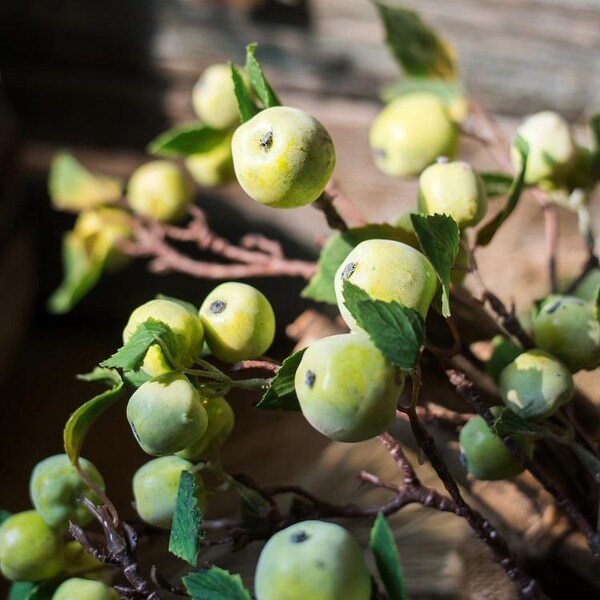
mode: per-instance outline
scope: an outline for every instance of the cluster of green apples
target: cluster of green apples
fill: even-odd
[[[25,581],[34,582],[52,580],[59,584],[51,600],[117,600],[119,596],[114,590],[98,579],[102,574],[103,565],[89,554],[75,541],[68,541],[68,527],[70,522],[83,526],[90,522],[92,516],[80,502],[80,498],[85,497],[97,503],[98,498],[82,479],[66,454],[59,454],[47,458],[38,463],[31,473],[29,491],[34,509],[10,515],[0,526],[0,572],[8,579],[16,582]],[[79,465],[87,477],[98,489],[105,490],[104,480],[95,466],[88,460],[80,457]]]
[[[258,289],[244,283],[227,282],[218,286],[207,295],[198,311],[189,304],[166,298],[153,299],[132,311],[123,333],[124,342],[128,341],[141,324],[150,319],[166,323],[177,340],[175,355],[167,357],[158,343],[150,346],[143,360],[142,371],[146,379],[131,396],[127,405],[127,418],[136,439],[145,453],[157,457],[143,465],[133,476],[133,489],[137,512],[143,520],[158,527],[169,528],[175,507],[179,480],[182,471],[194,471],[194,464],[212,457],[228,438],[234,426],[234,412],[224,397],[204,390],[193,381],[187,372],[200,357],[204,347],[217,359],[230,364],[259,357],[270,347],[275,335],[275,316],[269,301]],[[201,477],[196,473],[201,504],[205,502],[206,496]]]

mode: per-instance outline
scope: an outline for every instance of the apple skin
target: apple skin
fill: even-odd
[[[141,466],[134,475],[132,484],[136,509],[140,517],[146,522],[159,528],[170,529],[176,504],[179,481],[182,472],[194,468],[192,463],[178,456],[164,456],[150,461]],[[203,510],[206,503],[206,494],[200,477],[196,474],[199,487],[199,499]]]
[[[295,375],[295,390],[304,416],[313,427],[330,439],[347,442],[356,442],[370,439],[382,433],[391,426],[395,418],[397,398],[403,390],[404,376],[390,364],[367,336],[349,333],[331,336],[318,340],[306,349]]]
[[[279,106],[263,110],[238,128],[233,135],[232,144],[233,163],[237,179],[244,191],[255,200],[270,207],[281,208],[294,208],[309,204],[320,196],[329,180],[335,165],[335,149],[329,133],[319,121],[304,111],[290,107]]]
[[[574,373],[580,370],[594,370],[600,363],[600,324],[596,318],[595,308],[592,304],[574,296],[566,296],[552,295],[545,300],[532,321],[532,332],[537,346],[557,357]]]
[[[177,351],[174,359],[183,366],[190,366],[195,358],[199,356],[203,346],[204,334],[202,323],[196,314],[177,302],[161,298],[151,300],[137,307],[131,314],[123,332],[123,341],[126,343],[141,324],[150,318],[163,322],[170,327],[177,337]],[[157,376],[169,372],[172,368],[158,344],[154,344],[149,349],[144,359],[142,367],[150,376]]]
[[[68,528],[70,520],[80,526],[88,524],[93,518],[91,514],[78,500],[82,495],[95,502],[99,501],[97,496],[80,477],[77,471],[66,454],[60,454],[48,457],[36,464],[32,472],[29,484],[30,498],[35,509],[48,525],[55,528]],[[86,476],[96,484],[100,489],[105,490],[105,483],[100,473],[92,463],[84,458],[79,458],[79,464]]]
[[[134,212],[144,217],[162,222],[177,222],[183,219],[194,198],[194,187],[187,174],[176,163],[166,160],[154,160],[137,168],[130,177],[127,188],[127,202]]]
[[[255,575],[255,592],[257,600],[368,600],[371,596],[371,580],[360,547],[348,531],[337,524],[314,520],[297,523],[280,531],[270,538],[260,554]]]
[[[195,113],[202,122],[217,129],[227,129],[240,124],[240,115],[232,78],[230,65],[223,63],[219,63],[210,66],[204,70],[195,84],[192,91],[192,103]],[[247,75],[242,75],[247,81]]]
[[[61,583],[52,596],[52,600],[119,600],[120,596],[113,588],[100,581],[92,581],[87,579],[76,577],[72,577]]]
[[[415,92],[398,97],[383,108],[374,121],[369,133],[369,142],[375,164],[379,170],[388,175],[396,177],[409,177],[417,175],[440,156],[445,156],[451,159],[455,156],[458,143],[458,128],[450,117],[444,105],[435,95]]]
[[[346,280],[364,290],[371,298],[387,302],[395,301],[406,307],[414,309],[424,318],[436,293],[438,282],[434,269],[428,259],[419,251],[406,244],[392,240],[371,239],[361,242],[349,253],[336,272],[334,283],[339,312],[352,332],[365,333],[355,321],[344,304],[343,291],[343,282]]]
[[[257,358],[266,352],[273,342],[276,326],[274,312],[267,298],[257,289],[250,285],[238,282],[226,282],[213,289],[204,300],[199,311],[199,317],[203,324],[205,339],[213,355],[224,362],[233,363],[243,360]]]
[[[461,228],[474,226],[480,222],[486,214],[488,206],[486,194],[481,179],[474,169],[468,163],[461,161],[443,162],[430,165],[420,174],[418,198],[420,212],[426,214],[447,214],[455,220]]]
[[[550,416],[570,400],[574,392],[574,384],[571,374],[566,366],[556,358],[544,351],[537,349],[524,352],[515,358],[500,374],[499,387],[500,394],[506,406],[524,419],[539,419]]]
[[[208,417],[198,392],[185,376],[176,372],[162,375],[143,384],[132,394],[127,406],[127,418],[138,443],[147,454],[154,456],[163,456],[180,451],[199,440],[208,428]]]
[[[35,581],[53,578],[61,572],[64,562],[64,543],[59,533],[48,525],[36,511],[31,510],[14,514],[4,521],[0,527],[0,572],[11,581]]]
[[[544,181],[564,180],[577,158],[577,149],[570,130],[569,124],[557,113],[550,111],[544,111],[532,115],[523,121],[519,126],[516,133],[522,137],[529,145],[529,150],[525,175],[525,184],[534,185]],[[514,142],[511,149],[511,160],[516,171],[521,169],[521,156]]]
[[[216,187],[235,180],[235,175],[231,147],[232,134],[228,134],[222,141],[213,148],[205,152],[190,155],[185,158],[184,163],[190,174],[196,183],[205,187]]]

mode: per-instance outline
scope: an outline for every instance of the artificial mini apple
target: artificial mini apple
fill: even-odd
[[[458,140],[458,130],[440,99],[431,94],[415,92],[398,97],[381,110],[372,125],[369,136],[369,141],[375,165],[385,174],[397,177],[408,177],[417,175],[440,156],[455,157]]]
[[[319,121],[304,111],[292,107],[278,106],[261,111],[235,131],[232,141],[233,162],[237,179],[245,192],[255,200],[268,206],[279,208],[294,208],[309,204],[321,195],[333,171],[335,163],[335,150],[329,133]]]
[[[61,583],[52,596],[52,600],[119,600],[120,596],[113,588],[100,581],[94,581],[77,577],[72,577]]]
[[[481,180],[477,173],[468,163],[461,161],[449,162],[441,161],[428,167],[420,174],[418,195],[419,211],[426,214],[445,214],[450,216],[462,227],[470,227],[479,223],[486,213],[488,204],[486,194]]]
[[[145,217],[163,222],[178,222],[185,216],[194,196],[194,189],[192,183],[182,169],[175,163],[165,160],[155,160],[138,167],[130,177],[127,188],[127,201],[133,211]]]

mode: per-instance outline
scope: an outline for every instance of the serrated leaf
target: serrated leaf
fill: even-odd
[[[524,419],[509,409],[503,407],[500,411],[494,422],[493,431],[498,437],[503,438],[507,436],[519,435],[541,437],[549,437],[549,431],[543,426]]]
[[[115,202],[120,199],[123,187],[121,180],[89,171],[72,154],[63,151],[55,155],[52,161],[49,172],[48,187],[52,204],[57,210],[77,211],[101,205]]]
[[[185,308],[190,312],[196,316],[197,316],[200,309],[191,303],[177,298],[166,295],[161,294],[157,294],[156,299],[168,300],[168,301],[176,303]]]
[[[296,372],[306,349],[302,349],[286,358],[275,376],[271,381],[269,388],[258,403],[256,404],[256,408],[271,410],[300,411],[300,406],[295,391],[294,381]]]
[[[516,207],[521,195],[524,186],[529,147],[526,141],[521,136],[516,136],[515,143],[517,148],[521,155],[521,167],[520,171],[513,181],[509,191],[507,203],[503,210],[496,214],[494,218],[478,231],[476,243],[479,246],[485,246],[489,244],[500,227],[504,222],[512,213]]]
[[[370,543],[370,548],[374,555],[377,568],[387,593],[389,600],[409,600],[404,582],[404,577],[396,544],[391,530],[383,514],[379,513],[371,530]]]
[[[139,326],[124,345],[114,354],[110,358],[105,360],[99,364],[104,367],[119,368],[125,370],[138,370],[142,365],[145,356],[149,348],[154,344],[159,342],[165,345],[170,355],[175,357],[177,349],[177,337],[166,323],[151,318],[143,322]],[[178,365],[171,365],[175,367]]]
[[[209,569],[192,573],[181,579],[186,589],[191,596],[192,600],[251,600],[250,592],[245,588],[239,575],[230,573],[218,567],[214,566]]]
[[[344,303],[357,323],[366,331],[375,345],[394,366],[406,371],[412,371],[415,367],[425,340],[425,326],[422,316],[416,311],[402,305],[397,302],[385,302],[373,299],[362,289],[345,280],[343,284]]]
[[[175,128],[167,131],[161,134],[147,145],[147,149],[148,153],[161,156],[170,157],[183,157],[195,154],[201,154],[210,151],[220,144],[230,134],[225,130],[220,130],[198,122]]]
[[[503,173],[495,172],[479,172],[479,176],[483,184],[488,199],[508,195],[513,182],[513,180],[510,176]]]
[[[270,503],[258,492],[254,489],[240,480],[244,476],[238,476],[238,478],[229,477],[228,479],[231,485],[236,492],[240,501],[240,514],[242,523],[249,527],[251,527],[258,523],[264,522],[266,516],[272,508]]]
[[[263,72],[261,66],[255,57],[255,53],[257,46],[255,42],[246,47],[247,52],[246,57],[245,70],[250,80],[252,86],[257,96],[262,103],[264,108],[268,108],[281,105],[281,102],[272,88]]]
[[[49,311],[55,314],[63,314],[71,310],[98,282],[102,273],[108,254],[108,246],[101,252],[96,252],[86,244],[85,240],[74,232],[70,230],[63,238],[62,252],[63,274],[63,281],[50,297],[47,304]]]
[[[318,262],[317,271],[308,284],[301,292],[301,296],[320,302],[325,302],[333,305],[337,305],[334,285],[335,275],[338,269],[350,251],[361,242],[370,239],[389,239],[402,242],[414,246],[413,236],[401,228],[386,224],[370,224],[357,228],[353,228],[346,231],[332,235],[322,250]]]
[[[183,471],[180,476],[178,490],[169,543],[169,551],[193,566],[197,564],[201,541],[204,537],[201,527],[203,522],[202,514],[199,503],[199,488],[196,476],[188,471]]]
[[[73,464],[77,463],[84,440],[91,427],[100,416],[110,407],[119,400],[123,391],[123,382],[117,371],[97,367],[91,373],[77,376],[80,380],[89,381],[98,381],[110,386],[110,389],[96,396],[82,405],[71,415],[66,424],[63,433],[65,451]]]
[[[250,92],[236,65],[230,63],[232,78],[234,86],[234,91],[237,99],[241,122],[244,123],[248,121],[259,112],[259,109],[253,100]]]
[[[458,225],[450,216],[438,214],[428,215],[412,214],[410,218],[422,251],[431,263],[442,286],[442,314],[446,317],[450,316],[449,295],[450,280],[453,266],[459,249],[460,239],[460,230]]]
[[[423,22],[417,13],[402,7],[396,4],[392,5],[380,0],[373,0],[385,29],[386,35],[386,42],[399,66],[403,69],[406,74],[415,77],[435,77],[445,80],[451,80],[457,78],[457,70],[453,52],[448,44]]]

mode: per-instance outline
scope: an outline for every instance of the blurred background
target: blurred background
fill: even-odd
[[[246,44],[259,42],[258,57],[285,104],[295,105],[317,116],[331,132],[339,155],[335,176],[342,189],[372,221],[389,219],[415,204],[415,182],[398,182],[378,172],[369,158],[367,131],[380,106],[379,89],[400,75],[383,41],[383,31],[372,3],[366,0],[126,0],[6,0],[0,3],[0,435],[1,508],[15,511],[28,506],[27,483],[31,467],[44,456],[62,451],[61,428],[69,412],[92,395],[88,384],[75,381],[74,374],[88,371],[118,347],[122,328],[132,308],[161,292],[199,303],[214,284],[174,275],[157,277],[147,274],[141,261],[121,273],[106,277],[68,316],[48,316],[45,300],[60,281],[60,246],[62,234],[71,226],[74,217],[51,210],[45,182],[51,157],[59,149],[68,148],[89,168],[126,179],[134,168],[146,160],[145,145],[168,127],[194,120],[189,92],[204,67],[229,60],[243,64]],[[474,97],[496,115],[509,133],[524,114],[550,108],[577,122],[600,107],[600,4],[595,0],[414,0],[401,3],[419,10],[421,16],[451,42],[457,52],[462,76]],[[281,239],[288,255],[304,259],[317,256],[315,240],[329,231],[320,213],[310,207],[283,214],[255,204],[233,185],[217,190],[198,189],[198,202],[208,213],[215,230],[234,241],[251,230]],[[481,266],[492,288],[512,291],[518,306],[544,293],[542,224],[536,206],[523,204],[491,250],[482,253]],[[129,434],[125,419],[103,418],[86,448],[109,482],[110,495],[118,505],[128,506],[130,473],[144,460]],[[308,305],[297,297],[303,281],[254,281],[271,298],[281,322],[274,354],[283,356],[290,346],[283,329]],[[575,220],[568,214],[562,221],[561,272],[574,272],[585,255],[575,237]],[[474,142],[466,141],[461,153],[481,166],[491,161]],[[263,480],[280,477],[289,464],[270,467],[264,461]],[[315,453],[325,444],[294,417],[286,416],[314,442]],[[253,453],[250,437],[233,452],[239,460]],[[265,431],[281,421],[278,415],[266,419]],[[249,425],[254,417],[249,410],[243,417]]]

